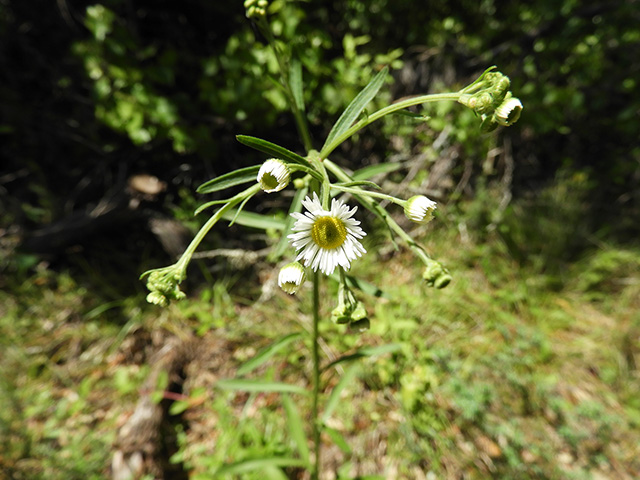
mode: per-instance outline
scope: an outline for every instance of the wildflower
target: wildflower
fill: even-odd
[[[494,115],[496,122],[504,126],[510,126],[518,120],[524,107],[519,99],[511,96],[510,92],[509,92],[502,103],[496,109]]]
[[[437,207],[436,203],[425,196],[420,195],[414,196],[407,200],[404,206],[405,215],[413,222],[425,224],[433,219],[433,213]]]
[[[297,220],[292,229],[293,233],[288,236],[293,246],[298,252],[297,260],[303,259],[306,266],[311,267],[315,271],[319,270],[329,276],[338,265],[346,269],[350,268],[351,261],[367,252],[358,240],[367,235],[359,226],[360,222],[352,218],[358,207],[350,209],[347,205],[337,199],[333,199],[330,210],[324,210],[315,191],[312,200],[308,196],[301,202],[307,210],[306,214],[298,213],[291,214]]]
[[[290,171],[286,163],[278,159],[268,159],[260,168],[257,176],[257,180],[264,191],[268,193],[277,192],[285,188],[290,183]]]
[[[304,282],[306,278],[306,274],[304,268],[298,261],[292,262],[286,265],[280,270],[278,278],[278,284],[287,294],[295,294],[299,288]]]

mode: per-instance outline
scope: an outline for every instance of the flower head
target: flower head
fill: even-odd
[[[313,200],[307,197],[301,202],[307,210],[306,214],[298,213],[291,213],[296,220],[292,229],[293,233],[288,236],[293,246],[298,252],[296,260],[304,260],[305,265],[311,268],[315,271],[319,270],[329,276],[339,264],[345,269],[350,269],[351,262],[366,252],[359,240],[367,234],[359,226],[360,222],[352,218],[358,207],[350,208],[344,203],[336,199],[332,199],[330,210],[324,210],[317,195],[314,191]]]
[[[433,213],[437,207],[436,203],[425,196],[420,195],[414,196],[407,200],[404,207],[405,215],[413,222],[426,224],[433,219]]]
[[[502,103],[496,108],[494,116],[498,124],[505,126],[510,126],[518,120],[521,114],[523,107],[522,103],[518,98],[511,96],[510,92],[509,92]]]
[[[306,274],[304,268],[298,261],[292,262],[286,265],[280,270],[278,278],[278,284],[287,294],[295,294],[299,288],[304,282],[306,278]]]
[[[257,176],[257,180],[263,190],[268,193],[277,192],[285,188],[290,183],[290,171],[286,163],[278,159],[268,159],[260,168]]]

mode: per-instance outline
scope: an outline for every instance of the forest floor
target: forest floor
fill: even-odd
[[[354,264],[351,273],[383,289],[379,298],[360,293],[371,316],[371,329],[360,334],[326,320],[322,325],[322,353],[327,363],[357,352],[360,358],[336,363],[323,373],[327,396],[343,377],[349,380],[326,423],[322,478],[442,479],[640,479],[640,251],[603,245],[551,275],[530,264],[516,264],[499,238],[490,236],[481,245],[443,228],[422,237],[429,250],[450,269],[454,279],[446,289],[432,290],[421,282],[421,268],[406,251],[374,251]],[[221,466],[267,456],[296,456],[303,453],[290,423],[309,414],[310,404],[306,395],[230,390],[222,380],[232,378],[255,379],[309,388],[310,355],[306,332],[310,329],[310,286],[291,298],[276,288],[277,269],[257,267],[257,271],[221,274],[205,288],[189,291],[187,299],[164,310],[146,304],[142,293],[107,302],[75,275],[41,266],[17,273],[0,297],[0,479],[59,480],[114,478],[114,472],[140,468],[148,478],[305,478],[300,469],[264,467],[257,473],[221,475]],[[322,298],[332,299],[336,285],[325,281]],[[326,318],[333,307],[328,299],[322,314]]]

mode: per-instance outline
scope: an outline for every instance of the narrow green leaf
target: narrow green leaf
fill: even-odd
[[[364,180],[358,180],[350,182],[342,182],[331,185],[337,187],[343,186],[346,187],[363,187],[377,189],[382,188],[375,183],[370,181]]]
[[[262,139],[250,136],[242,135],[237,135],[236,137],[239,142],[250,147],[263,152],[271,156],[290,161],[291,162],[300,164],[315,170],[315,169],[311,163],[303,157],[285,148]]]
[[[214,478],[218,478],[219,475],[224,475],[245,473],[268,467],[304,467],[307,465],[301,460],[296,458],[278,457],[268,457],[266,458],[259,458],[243,460],[226,465],[218,469],[215,473]]]
[[[400,163],[382,163],[380,164],[372,165],[362,168],[358,170],[353,173],[352,178],[354,181],[359,180],[365,180],[381,174],[389,173],[396,170],[400,169],[403,165]]]
[[[299,411],[289,395],[283,393],[282,398],[283,404],[287,417],[287,422],[291,436],[303,461],[308,465],[310,457],[309,449],[304,429],[304,424]]]
[[[244,207],[249,200],[254,195],[249,195],[242,201],[236,210],[236,212],[229,224],[229,226],[232,226],[236,221],[239,215],[241,214]]]
[[[331,393],[325,407],[325,409],[321,418],[322,423],[325,424],[330,417],[340,401],[340,396],[346,387],[352,384],[360,368],[360,364],[353,364],[347,369],[342,377]]]
[[[206,182],[198,187],[196,191],[199,193],[210,193],[228,188],[237,185],[250,182],[251,181],[257,181],[257,174],[261,166],[257,165],[236,170],[220,176]]]
[[[243,379],[225,379],[217,381],[216,385],[223,390],[253,392],[270,392],[293,393],[304,395],[309,395],[309,392],[305,388],[295,385],[288,384],[280,382],[275,382],[259,380]]]
[[[378,287],[370,283],[352,276],[346,274],[346,278],[347,284],[351,287],[356,288],[371,296],[384,298],[391,299],[392,297]]]
[[[220,199],[222,200],[217,200],[208,202],[200,206],[195,210],[194,215],[195,216],[196,216],[200,213],[206,209],[216,205],[227,203],[230,199]]]
[[[342,356],[333,361],[323,368],[323,371],[331,368],[338,364],[356,360],[365,357],[371,357],[389,353],[393,353],[401,350],[404,348],[404,344],[398,343],[393,343],[375,347],[366,347],[358,350],[354,353]]]
[[[238,212],[236,208],[223,213],[222,218],[229,221],[233,221],[238,224],[248,227],[265,230],[269,229],[282,230],[285,223],[284,219],[279,219],[272,217],[251,212],[242,211]]]
[[[285,222],[283,233],[278,243],[272,253],[270,257],[272,261],[278,261],[283,255],[289,244],[289,240],[286,235],[291,231],[291,229],[295,220],[291,215],[291,213],[300,212],[302,208],[302,204],[301,203],[308,191],[308,187],[304,187],[296,191],[287,216]]]
[[[340,432],[335,429],[324,426],[323,430],[331,439],[336,446],[341,449],[344,453],[349,454],[351,453],[351,449],[344,437]]]
[[[305,109],[303,93],[302,65],[301,62],[296,59],[292,59],[291,62],[289,76],[289,82],[294,98],[295,106],[299,111],[303,112]]]
[[[241,366],[237,371],[237,376],[244,376],[267,362],[273,356],[288,346],[292,342],[298,339],[302,336],[301,333],[292,333],[281,338],[262,350],[256,355]]]
[[[347,107],[331,130],[326,140],[322,150],[328,145],[337,137],[346,132],[357,119],[366,106],[375,96],[383,84],[389,68],[387,66],[380,71],[358,95],[354,99]]]

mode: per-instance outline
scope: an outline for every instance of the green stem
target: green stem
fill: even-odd
[[[392,196],[385,194],[377,192],[366,191],[359,188],[355,188],[332,184],[331,188],[341,191],[345,193],[349,193],[355,195],[364,195],[370,197],[386,200],[399,205],[403,205],[404,201]]]
[[[295,120],[297,129],[306,151],[312,150],[312,142],[306,118],[303,111],[299,108],[289,82],[289,73],[284,55],[278,46],[266,18],[262,17],[258,24],[262,33],[263,33],[272,47],[277,60],[283,85],[287,99]]]
[[[416,243],[410,235],[406,233],[388,213],[385,209],[369,197],[366,196],[361,193],[352,193],[358,200],[362,204],[382,217],[390,228],[404,240],[405,242],[426,265],[435,262],[431,259],[420,245]],[[326,158],[323,162],[325,168],[335,175],[340,181],[347,182],[352,181],[352,178],[337,165]],[[368,194],[371,192],[364,192]]]
[[[186,276],[184,272],[192,257],[196,249],[210,230],[226,212],[242,201],[245,201],[260,191],[260,184],[255,184],[233,197],[222,207],[203,225],[184,252],[176,264],[183,272],[182,276]]]
[[[313,278],[313,319],[312,342],[313,380],[312,413],[312,435],[314,447],[314,461],[312,467],[311,480],[318,480],[321,461],[321,428],[319,414],[320,373],[319,338],[319,319],[320,299],[319,292],[320,274],[314,271]]]
[[[335,138],[330,144],[323,147],[320,153],[320,158],[325,159],[342,143],[363,128],[389,114],[411,106],[445,100],[457,101],[460,97],[461,93],[458,92],[454,93],[448,93],[424,95],[403,100],[383,108],[369,115],[355,124],[342,134]]]

